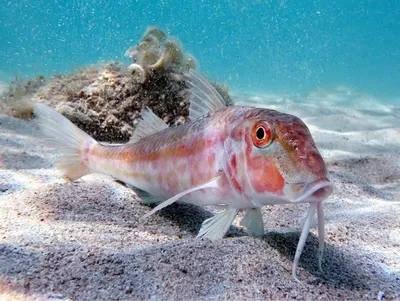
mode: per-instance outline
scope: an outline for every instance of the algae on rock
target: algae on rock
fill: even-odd
[[[22,118],[32,117],[34,103],[39,102],[48,104],[64,115],[83,130],[99,141],[124,143],[128,141],[136,124],[139,122],[142,110],[147,106],[169,125],[178,125],[186,122],[189,114],[189,95],[184,73],[195,68],[195,60],[189,55],[184,53],[176,41],[171,40],[164,32],[156,28],[149,28],[138,45],[130,48],[126,51],[126,55],[132,58],[134,63],[129,66],[117,62],[103,63],[82,68],[69,75],[58,75],[43,81],[32,90],[26,91],[22,87],[27,83],[19,83],[16,93],[8,93],[7,100],[0,103],[0,111],[2,103],[7,110],[3,109],[3,113]],[[228,105],[232,104],[226,88],[213,84],[221,93]],[[19,96],[10,98],[14,94]]]
[[[137,75],[139,81],[144,82],[148,73],[148,72],[162,69],[169,70],[180,73],[186,72],[191,69],[195,69],[196,65],[194,58],[190,55],[183,52],[182,48],[177,41],[168,38],[166,34],[158,28],[150,27],[146,32],[139,44],[128,49],[125,53],[125,55],[133,60],[133,63],[127,68],[131,70],[132,74]]]

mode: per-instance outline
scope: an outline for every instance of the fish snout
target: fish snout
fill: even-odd
[[[328,178],[324,177],[304,184],[302,191],[300,194],[293,202],[309,202],[320,201],[324,200],[330,196],[333,192],[334,191],[334,187],[333,183],[330,182]]]
[[[333,192],[334,186],[327,177],[323,177],[316,180],[294,183],[286,183],[284,193],[289,200],[293,203],[310,202],[321,201],[329,197]]]

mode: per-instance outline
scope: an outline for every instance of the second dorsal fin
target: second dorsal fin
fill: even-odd
[[[191,69],[186,75],[186,80],[191,89],[189,90],[190,94],[189,119],[192,121],[204,116],[205,115],[226,107],[226,103],[221,95],[207,80],[196,73]]]
[[[142,117],[142,119],[137,126],[132,135],[129,142],[132,143],[136,142],[142,138],[149,136],[165,129],[169,127],[168,126],[163,120],[153,113],[151,109],[147,107],[142,111],[141,119]]]

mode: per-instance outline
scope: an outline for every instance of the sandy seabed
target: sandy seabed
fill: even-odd
[[[0,300],[218,300],[222,299],[243,300],[400,300],[400,105],[378,103],[371,98],[324,93],[301,99],[271,95],[236,95],[237,104],[251,103],[261,107],[268,107],[299,116],[309,127],[327,163],[331,179],[336,187],[335,193],[325,203],[326,227],[326,250],[323,262],[324,273],[318,272],[317,263],[318,238],[315,224],[308,238],[298,272],[302,285],[292,280],[291,271],[294,254],[308,205],[277,206],[264,207],[262,211],[267,234],[260,238],[249,237],[239,225],[239,217],[224,239],[214,242],[204,239],[194,239],[202,222],[213,214],[214,209],[178,204],[166,208],[143,224],[138,219],[151,209],[142,204],[134,191],[106,176],[90,175],[71,183],[64,180],[52,165],[58,152],[43,145],[37,132],[32,129],[32,123],[0,115]]]

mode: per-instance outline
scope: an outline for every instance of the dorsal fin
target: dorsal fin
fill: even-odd
[[[132,135],[129,142],[132,143],[136,142],[142,138],[149,136],[165,129],[169,127],[168,126],[163,120],[153,113],[151,109],[147,107],[142,111],[141,119],[142,117],[142,119],[137,126]]]
[[[188,70],[190,71],[185,75],[186,80],[190,87],[190,95],[189,118],[191,121],[195,120],[209,113],[211,113],[223,108],[227,106],[223,98],[220,94],[207,80],[196,73],[192,70]]]

